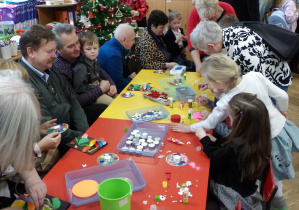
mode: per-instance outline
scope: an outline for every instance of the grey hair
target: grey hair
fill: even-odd
[[[218,5],[219,5],[219,1],[217,0],[197,0],[195,4],[195,5],[197,9],[198,14],[201,19],[202,20],[206,20],[206,15],[215,14],[217,13]]]
[[[207,81],[220,82],[228,84],[229,83],[231,87],[234,87],[237,80],[240,76],[240,71],[237,65],[231,58],[224,54],[219,53],[208,56],[204,59],[202,63],[202,75]]]
[[[208,44],[213,43],[218,43],[222,41],[222,30],[218,24],[216,22],[212,21],[201,21],[196,27],[190,35],[190,39],[193,47],[196,49],[204,51],[207,51],[208,49]]]
[[[34,165],[34,155],[33,144],[38,141],[39,137],[40,115],[40,111],[39,104],[35,96],[33,88],[22,80],[17,78],[1,76],[0,79],[0,128],[1,126],[0,135],[0,170],[4,171],[9,165],[13,166],[16,171],[20,173],[26,170],[30,170]]]
[[[61,35],[64,34],[70,34],[74,32],[75,34],[75,28],[74,26],[70,24],[65,24],[59,23],[55,25],[52,30],[53,32],[56,36],[55,41],[55,45],[59,47],[61,50],[63,47],[63,43],[61,41]]]

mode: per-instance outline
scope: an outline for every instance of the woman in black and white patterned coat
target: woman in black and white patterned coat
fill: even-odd
[[[261,72],[266,77],[274,84],[287,92],[288,87],[292,84],[292,78],[290,68],[287,62],[272,51],[259,35],[247,27],[241,26],[233,26],[222,29],[220,27],[217,23],[210,21],[201,21],[193,31],[191,35],[191,39],[192,45],[208,54],[221,53],[225,54],[232,58],[238,65],[243,75],[251,71]]]

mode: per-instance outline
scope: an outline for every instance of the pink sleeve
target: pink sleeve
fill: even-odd
[[[196,7],[195,9],[194,7],[191,11],[190,16],[189,14],[188,25],[188,45],[189,49],[192,49],[193,47],[191,43],[190,36],[190,35],[194,29],[200,21],[199,15],[198,15]]]
[[[286,19],[288,23],[292,23],[296,21],[297,21],[298,17],[298,14],[296,10],[296,6],[294,2],[293,1],[289,1],[285,6],[284,8],[284,12],[286,16]]]

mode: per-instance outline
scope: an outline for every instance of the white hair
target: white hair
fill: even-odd
[[[193,47],[196,49],[204,51],[207,51],[208,49],[208,44],[213,43],[213,44],[218,43],[222,41],[222,30],[220,27],[216,22],[212,21],[201,21],[196,27],[190,35],[190,39]]]
[[[134,28],[131,26],[127,24],[119,24],[117,28],[115,30],[114,37],[119,41],[120,41],[124,38],[132,37],[136,37],[135,36]]]
[[[18,173],[22,172],[25,170],[29,170],[33,167],[34,159],[33,145],[39,138],[40,112],[39,105],[34,93],[34,89],[30,87],[31,86],[22,80],[13,76],[6,76],[0,75],[0,128],[1,126],[0,135],[0,170],[3,171],[11,164]],[[10,71],[2,71],[6,73]]]
[[[218,5],[219,5],[219,1],[217,0],[197,0],[195,4],[195,5],[197,9],[198,14],[202,21],[206,19],[206,15],[210,15],[215,14],[217,13]]]

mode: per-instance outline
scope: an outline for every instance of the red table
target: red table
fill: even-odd
[[[65,174],[70,171],[78,170],[83,168],[82,164],[86,164],[89,167],[97,165],[97,157],[105,153],[114,153],[119,155],[120,160],[132,158],[140,170],[146,182],[146,186],[142,190],[134,192],[131,197],[131,209],[149,209],[152,204],[156,204],[158,208],[165,209],[205,209],[207,191],[209,168],[209,160],[203,151],[197,151],[196,147],[201,145],[197,137],[192,134],[186,134],[174,132],[168,129],[164,139],[164,146],[159,147],[162,152],[159,151],[154,157],[150,157],[134,155],[119,152],[117,145],[125,133],[124,129],[131,126],[132,122],[128,120],[119,120],[115,119],[99,118],[86,132],[89,136],[95,138],[104,137],[108,144],[92,155],[86,154],[71,148],[43,179],[47,186],[49,195],[54,196],[66,201],[69,201],[66,189]],[[170,154],[175,152],[184,153],[189,159],[188,164],[184,166],[171,166],[166,161],[166,157]],[[181,184],[187,181],[191,181],[193,185],[188,188],[193,197],[189,197],[189,203],[186,205],[179,201],[184,197],[178,194],[179,190],[175,187],[177,183]],[[71,205],[69,209],[100,209],[100,205],[98,201],[86,205],[78,206]],[[185,145],[178,145],[166,140],[169,137],[174,137],[183,141]],[[155,195],[166,195],[166,200],[158,203],[154,201]],[[168,181],[168,186],[165,190],[162,186],[162,181]],[[171,172],[170,180],[166,180],[166,171]],[[160,159],[157,157],[162,154],[166,156]],[[142,202],[147,200],[147,205]],[[188,141],[192,144],[187,144]]]

